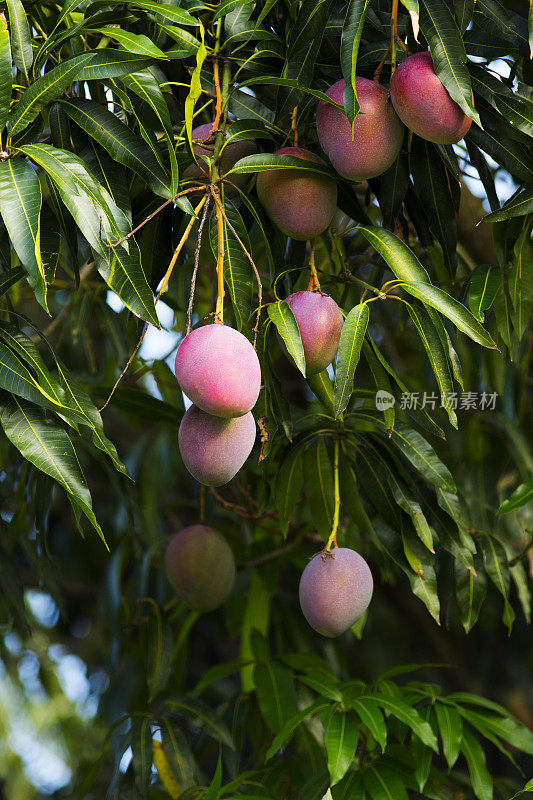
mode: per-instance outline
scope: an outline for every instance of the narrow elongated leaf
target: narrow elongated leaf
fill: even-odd
[[[93,513],[91,496],[73,446],[67,434],[59,424],[37,407],[3,391],[0,395],[0,422],[7,437],[23,456],[40,470],[53,478],[65,489],[72,501],[86,516],[99,534],[104,539],[103,533]]]
[[[8,7],[13,55],[13,59],[17,67],[25,76],[28,81],[29,76],[29,71],[33,61],[33,57],[32,38],[28,21],[23,4],[20,0],[7,0],[7,7]]]
[[[14,136],[25,129],[35,119],[42,109],[46,107],[50,100],[57,99],[72,83],[78,76],[84,66],[90,62],[93,57],[91,53],[86,53],[64,62],[43,75],[24,92],[21,98],[10,114],[8,120],[8,128],[10,137]]]
[[[302,159],[287,155],[265,154],[247,156],[236,162],[232,169],[228,171],[227,175],[236,174],[244,174],[267,171],[272,171],[281,169],[286,170],[298,170],[331,176],[332,174],[328,167],[318,162]]]
[[[533,478],[528,481],[518,486],[511,496],[502,502],[498,510],[498,514],[505,514],[520,508],[533,500]]]
[[[296,714],[297,710],[295,689],[291,673],[288,669],[278,663],[270,661],[256,664],[253,678],[260,708],[265,721],[275,733],[279,733],[287,722]]]
[[[322,537],[327,539],[331,531],[334,510],[333,497],[334,493],[332,468],[324,440],[321,438],[314,441],[306,448],[303,459],[304,482],[314,524]]]
[[[388,228],[392,228],[400,210],[403,201],[408,191],[410,184],[408,159],[406,153],[400,153],[393,165],[380,176],[380,183],[379,202],[383,215],[384,225]]]
[[[496,345],[489,334],[465,306],[439,288],[427,283],[416,282],[401,284],[402,288],[424,303],[436,309],[449,319],[464,333],[474,341],[483,346],[492,349],[497,349]]]
[[[326,730],[325,742],[331,786],[337,784],[344,776],[348,770],[353,760],[359,735],[359,725],[357,715],[353,712],[339,710],[332,715]]]
[[[409,304],[408,311],[416,327],[429,359],[440,389],[441,397],[441,404],[445,409],[452,425],[457,428],[457,418],[450,399],[454,391],[452,375],[450,369],[448,357],[441,339],[436,330],[426,309],[420,306]]]
[[[330,705],[329,701],[323,699],[314,702],[309,706],[296,714],[285,722],[283,727],[275,737],[271,745],[266,754],[267,761],[275,755],[277,751],[284,748],[289,742],[300,724],[311,716],[326,708]]]
[[[513,126],[525,133],[529,136],[533,136],[533,102],[524,97],[520,98],[513,95],[496,95],[494,98],[497,108]]]
[[[402,425],[396,427],[392,433],[391,439],[419,472],[430,482],[437,487],[452,492],[456,491],[454,480],[448,468],[442,463],[433,449],[417,431]]]
[[[363,701],[356,697],[349,700],[349,704],[352,709],[356,711],[362,722],[369,730],[373,737],[380,746],[384,753],[387,741],[387,728],[381,711],[377,702],[368,698]]]
[[[11,287],[20,281],[24,277],[25,271],[20,267],[14,267],[4,273],[0,273],[0,297],[7,293]]]
[[[367,303],[363,303],[356,306],[350,311],[345,320],[342,328],[337,359],[334,394],[335,402],[335,418],[339,417],[348,405],[353,389],[354,374],[360,357],[361,349],[369,322],[369,307]]]
[[[9,113],[12,89],[12,58],[10,38],[4,14],[0,14],[0,132],[4,128]]]
[[[151,722],[148,718],[134,721],[132,728],[131,735],[132,763],[136,786],[142,798],[147,796],[150,779],[152,763],[152,745]]]
[[[183,9],[169,3],[159,2],[155,0],[135,0],[131,6],[140,8],[154,12],[158,14],[162,17],[178,24],[188,26],[197,26],[200,24],[198,19]],[[121,0],[115,0],[113,1],[121,4]]]
[[[404,784],[400,776],[389,767],[379,761],[372,763],[363,775],[364,784],[372,800],[408,800],[408,795]]]
[[[528,214],[533,212],[533,187],[526,188],[516,194],[501,208],[483,217],[483,222],[496,222],[514,217]]]
[[[292,360],[304,377],[306,373],[306,368],[304,351],[300,333],[296,320],[292,311],[286,301],[279,301],[276,303],[271,303],[268,307],[268,314],[282,339]]]
[[[455,592],[460,613],[461,621],[466,632],[470,631],[477,621],[487,590],[487,580],[481,556],[475,555],[474,560],[475,573],[458,561],[455,564]]]
[[[201,38],[201,45],[196,54],[196,64],[191,76],[190,89],[185,101],[185,125],[189,151],[194,157],[194,152],[192,142],[192,137],[194,110],[196,103],[200,97],[202,92],[201,75],[202,67],[207,56],[207,50],[204,43],[204,29],[202,25],[200,28]]]
[[[414,777],[417,782],[420,793],[422,794],[430,773],[432,762],[432,751],[418,739],[415,735],[412,742],[412,750],[415,766]],[[432,706],[424,706],[420,713],[422,717],[429,722],[432,717]]]
[[[438,752],[438,746],[436,737],[431,727],[428,722],[424,720],[416,710],[403,701],[397,698],[387,698],[381,695],[370,698],[377,701],[379,705],[413,730],[422,742],[436,752]],[[361,696],[360,701],[370,699],[366,696]]]
[[[250,313],[253,294],[253,272],[249,261],[237,239],[229,227],[225,219],[223,219],[224,265],[224,278],[230,293],[238,329],[241,330],[247,325]],[[240,213],[232,202],[226,201],[224,207],[225,214],[249,253],[250,245],[248,234]],[[215,215],[213,212],[210,221],[209,234],[214,257],[216,258],[218,246],[218,233]]]
[[[376,227],[361,226],[359,230],[386,262],[399,280],[407,281],[430,282],[429,276],[427,272],[411,249],[401,240],[389,231]]]
[[[437,720],[442,741],[443,751],[450,770],[452,769],[458,757],[462,741],[463,726],[461,716],[455,708],[447,704],[438,702],[435,704]]]
[[[91,29],[91,32],[103,34],[101,35],[114,39],[127,50],[131,53],[136,53],[143,56],[151,58],[166,58],[165,53],[158,48],[147,36],[140,34],[135,34],[115,26],[106,28],[97,28]]]
[[[357,72],[357,57],[367,9],[369,4],[369,0],[350,0],[347,10],[341,36],[341,46],[340,57],[342,70],[346,85],[344,92],[344,104],[346,115],[352,124],[360,108],[357,98],[355,80]]]
[[[153,151],[146,142],[139,138],[122,122],[114,114],[93,101],[80,98],[70,100],[63,100],[62,105],[71,118],[75,122],[102,146],[116,160],[142,177],[155,193],[168,199],[172,196],[168,179],[161,167]]]
[[[154,62],[154,58],[146,58],[122,50],[106,48],[95,50],[91,55],[91,59],[82,69],[78,77],[79,80],[99,80],[118,77],[122,75],[140,71],[150,66]]]
[[[533,223],[533,218],[530,214],[524,221],[521,233],[514,245],[512,266],[507,277],[510,298],[513,306],[512,320],[514,328],[519,339],[522,338],[530,318],[533,307],[533,243],[531,237],[531,230]]]
[[[473,789],[478,800],[492,800],[493,794],[493,786],[491,777],[487,769],[485,755],[481,746],[475,736],[467,727],[463,732],[463,737],[461,745],[461,751],[464,755],[468,765]]]
[[[166,705],[171,709],[186,717],[192,721],[201,720],[202,725],[205,730],[210,736],[231,748],[235,749],[233,739],[226,725],[214,712],[207,704],[197,698],[183,695],[166,699]]]
[[[301,452],[299,448],[293,447],[283,461],[276,477],[275,487],[276,503],[280,518],[282,524],[288,523],[292,515],[301,491],[302,479],[302,463]]]
[[[420,0],[420,26],[425,37],[429,44],[436,73],[453,99],[461,107],[465,114],[480,124],[479,115],[472,103],[472,94],[470,78],[466,64],[467,59],[462,38],[454,18],[448,6],[438,0]]]
[[[484,312],[492,306],[497,292],[501,282],[501,272],[492,266],[480,265],[471,274],[469,285],[469,305],[470,309],[474,315],[480,322],[484,322]]]
[[[487,574],[491,579],[493,583],[501,594],[504,600],[504,609],[503,620],[507,627],[509,632],[511,632],[515,616],[514,611],[509,601],[510,581],[510,575],[508,558],[504,548],[500,542],[494,537],[486,535],[482,541],[484,561]]]
[[[35,171],[28,162],[16,157],[0,163],[0,211],[14,248],[28,275],[29,280],[40,304],[47,310],[46,297],[46,285],[40,247],[40,218],[42,199],[41,187]]]

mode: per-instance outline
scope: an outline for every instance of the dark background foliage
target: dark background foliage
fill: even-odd
[[[529,631],[533,478],[531,363],[533,286],[532,23],[526,2],[407,0],[397,8],[384,0],[281,0],[201,2],[8,2],[0,19],[0,290],[1,558],[0,775],[8,798],[60,797],[249,798],[509,798],[531,784],[533,744],[533,651]],[[257,199],[253,176],[265,168],[301,166],[272,154],[291,139],[294,108],[300,144],[320,153],[315,124],[316,98],[343,75],[373,76],[382,59],[381,83],[389,85],[391,11],[411,53],[430,47],[442,82],[476,120],[460,146],[437,146],[407,134],[397,163],[381,177],[356,185],[338,178],[339,210],[329,231],[316,241],[316,264],[322,286],[349,315],[345,332],[361,358],[349,366],[342,351],[336,369],[309,381],[284,358],[273,328],[288,309],[281,299],[309,282],[307,245],[287,239],[269,223]],[[181,463],[176,436],[185,405],[169,364],[185,325],[198,231],[194,224],[157,308],[153,301],[193,212],[186,195],[157,209],[184,187],[193,126],[214,119],[214,62],[220,65],[223,115],[232,136],[257,139],[263,155],[245,158],[234,171],[250,175],[250,185],[233,201],[223,198],[225,239],[226,321],[252,338],[259,296],[252,267],[235,237],[236,231],[260,271],[263,304],[258,339],[264,386],[256,411],[263,436],[243,470],[228,486],[201,490]],[[336,641],[312,632],[299,610],[297,587],[301,570],[329,535],[334,511],[334,447],[340,447],[340,543],[360,550],[372,568],[376,587],[368,616]],[[172,533],[202,518],[223,532],[235,553],[239,576],[225,607],[200,617],[175,598],[163,573],[163,552]],[[213,313],[216,296],[216,222],[212,203],[199,253],[194,323]],[[435,408],[401,409],[402,393],[435,394]],[[467,392],[497,396],[494,408],[466,408]],[[99,413],[145,328],[145,340],[105,409]],[[376,389],[393,393],[397,405],[383,413],[375,409]],[[440,407],[440,395],[458,394],[457,418]],[[300,336],[293,326],[289,349],[297,355]]]

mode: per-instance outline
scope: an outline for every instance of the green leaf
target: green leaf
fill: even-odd
[[[322,700],[316,701],[304,709],[293,716],[285,722],[282,728],[275,737],[265,756],[266,761],[270,760],[279,750],[284,748],[291,739],[295,732],[297,727],[305,720],[309,717],[330,706],[329,700]]]
[[[520,97],[510,94],[494,95],[494,100],[498,109],[511,124],[519,130],[531,137],[533,136],[533,102],[525,97]]]
[[[356,697],[349,700],[349,705],[359,716],[362,722],[369,730],[376,742],[380,745],[382,752],[384,752],[387,744],[387,728],[381,711],[377,702],[367,697],[364,701],[360,698]]]
[[[384,225],[388,228],[393,228],[402,204],[410,187],[409,167],[408,158],[406,153],[400,152],[393,165],[380,176],[379,204],[383,215]]]
[[[286,301],[277,301],[279,302],[269,304],[267,309],[269,317],[274,324],[286,347],[288,352],[294,363],[304,377],[306,373],[306,368],[304,351],[300,333],[294,314]]]
[[[204,43],[204,29],[202,24],[200,28],[201,38],[201,45],[196,54],[196,64],[191,76],[190,90],[185,100],[185,123],[187,139],[190,153],[194,156],[192,141],[192,137],[194,110],[196,103],[200,97],[202,92],[201,73],[204,62],[207,56],[207,50]]]
[[[3,391],[0,395],[0,422],[7,437],[23,456],[40,470],[53,478],[65,489],[74,505],[82,511],[105,542],[103,533],[93,513],[91,496],[73,446],[67,434],[60,425],[40,409]]]
[[[223,218],[224,263],[224,278],[230,294],[238,329],[242,331],[247,325],[250,314],[253,295],[253,272],[249,261],[237,239]],[[240,213],[232,202],[225,200],[224,211],[229,221],[249,253],[251,249],[247,230]],[[218,245],[218,233],[215,214],[211,213],[209,233],[213,255],[216,259]]]
[[[325,742],[330,780],[330,785],[334,786],[342,779],[348,770],[354,758],[359,734],[358,716],[353,712],[337,710],[331,717],[325,733]]]
[[[533,223],[533,218],[530,214],[524,221],[521,233],[514,245],[513,252],[512,266],[507,275],[509,292],[514,311],[511,316],[514,328],[519,339],[523,336],[530,318],[533,307],[533,242],[531,238],[531,230]]]
[[[149,58],[167,58],[166,54],[162,51],[146,36],[142,34],[135,34],[114,26],[106,28],[91,28],[91,33],[99,33],[106,37],[113,38],[130,53],[136,53]]]
[[[487,769],[485,755],[480,744],[472,732],[466,727],[463,732],[463,737],[461,745],[461,750],[467,762],[470,774],[473,790],[478,800],[492,800],[493,794],[493,786],[491,777]]]
[[[14,248],[28,275],[29,280],[40,304],[47,310],[46,293],[46,285],[40,247],[40,218],[42,199],[41,187],[36,173],[29,163],[18,157],[0,163],[0,211]]]
[[[114,114],[93,101],[80,98],[70,100],[62,100],[61,104],[71,118],[75,122],[102,146],[107,150],[111,157],[139,175],[156,194],[168,199],[172,196],[168,179],[161,167],[151,147],[143,140],[138,137]]]
[[[381,228],[360,226],[359,229],[371,245],[386,262],[399,280],[410,282],[414,281],[430,283],[429,275],[412,250],[401,240],[391,232]]]
[[[461,716],[455,708],[447,704],[437,702],[435,705],[437,720],[442,741],[443,753],[448,764],[449,770],[453,768],[458,757],[462,741],[463,728]]]
[[[510,497],[503,501],[498,508],[498,514],[505,514],[513,511],[532,501],[533,501],[533,478],[528,481],[518,486],[516,490],[512,493]]]
[[[456,491],[454,480],[449,470],[440,460],[434,450],[424,438],[416,431],[403,425],[396,427],[392,433],[391,439],[419,472],[431,483],[435,486],[452,492]]]
[[[27,17],[21,0],[7,0],[7,4],[9,15],[13,55],[13,59],[19,71],[21,71],[29,81],[29,71],[33,61],[33,57],[32,38]]]
[[[0,273],[0,297],[6,294],[12,286],[19,282],[24,277],[25,273],[21,267],[13,267],[4,273]]]
[[[132,763],[136,787],[142,797],[147,797],[151,773],[153,750],[151,728],[151,721],[147,718],[133,721],[131,735]]]
[[[303,466],[304,482],[314,524],[322,538],[327,539],[331,531],[334,510],[333,497],[334,493],[332,468],[323,437],[312,441],[305,451],[303,458]]]
[[[208,735],[225,745],[234,751],[235,747],[233,739],[226,725],[210,707],[205,703],[197,698],[193,698],[188,695],[182,695],[168,698],[165,703],[170,709],[193,721],[200,720],[203,728]]]
[[[136,7],[151,11],[156,13],[162,17],[178,24],[188,26],[198,26],[200,23],[198,19],[183,9],[179,8],[172,4],[163,2],[156,2],[156,0],[135,0],[129,4],[132,7]],[[113,0],[114,3],[122,4],[123,0]]]
[[[414,735],[412,742],[412,752],[415,765],[414,776],[419,788],[421,795],[429,777],[432,764],[432,751],[427,747]],[[421,715],[425,720],[429,722],[432,716],[432,706],[428,705],[421,709]]]
[[[280,733],[284,726],[297,713],[296,696],[292,674],[287,668],[273,661],[258,663],[254,670],[253,679],[261,712],[266,723],[275,733]]]
[[[461,35],[451,11],[448,6],[438,0],[420,0],[420,26],[429,45],[436,73],[452,98],[461,108],[468,117],[480,124],[479,116],[472,103],[472,94],[470,76],[466,65],[467,59]]]
[[[224,149],[233,142],[243,140],[258,139],[272,139],[274,134],[263,124],[253,119],[241,119],[233,122],[229,126],[226,131],[226,136],[224,142]]]
[[[475,573],[457,560],[455,564],[455,591],[461,619],[464,628],[467,634],[476,623],[487,591],[487,580],[481,557],[477,555],[474,558]]]
[[[408,795],[402,778],[393,770],[379,761],[375,761],[364,771],[363,776],[365,786],[372,800],[408,800]]]
[[[91,54],[91,59],[82,69],[78,77],[79,80],[99,80],[118,77],[145,69],[153,63],[153,59],[144,58],[138,55],[121,50],[106,48],[102,48],[95,51]]]
[[[451,397],[454,391],[453,380],[449,364],[448,356],[443,343],[426,309],[421,306],[408,304],[408,311],[416,327],[427,354],[439,386],[441,397],[441,405],[445,408],[451,424],[456,428],[458,427],[457,418],[451,403]]]
[[[222,754],[220,751],[213,779],[207,791],[203,797],[203,800],[215,800],[219,799],[222,782]]]
[[[460,713],[470,724],[476,728],[487,738],[491,740],[494,735],[511,744],[514,747],[530,755],[533,754],[533,734],[528,728],[506,713],[504,709],[501,709],[498,715],[486,712],[474,711],[468,708],[459,708]]]
[[[321,174],[322,175],[332,176],[330,169],[321,163],[285,155],[279,155],[269,154],[250,155],[243,158],[236,162],[232,169],[228,171],[227,175],[236,174],[245,174],[283,169],[284,170],[297,170]]]
[[[92,53],[85,53],[62,63],[39,78],[23,93],[21,98],[9,115],[7,123],[10,139],[26,128],[48,104],[52,100],[57,99],[72,83],[79,75],[83,67],[91,61]]]
[[[320,402],[329,415],[334,416],[334,392],[331,379],[326,369],[314,374],[305,376],[309,387]]]
[[[497,349],[496,345],[489,334],[465,306],[439,288],[427,283],[418,282],[414,283],[401,283],[403,288],[415,297],[443,314],[455,324],[457,328],[467,335],[478,344],[491,349]]]
[[[531,183],[533,179],[533,162],[527,151],[522,145],[504,136],[502,132],[494,133],[487,129],[483,130],[472,124],[466,137],[471,140],[521,182]]]
[[[9,114],[12,90],[12,55],[11,50],[10,37],[5,17],[2,13],[0,16],[0,132],[4,128]]]
[[[419,503],[409,496],[406,492],[405,487],[402,481],[396,479],[394,474],[390,472],[389,479],[393,496],[396,502],[411,518],[415,530],[418,536],[428,550],[434,554],[433,539],[433,534],[425,516]]]
[[[362,696],[358,699],[365,702],[369,699],[375,700],[380,706],[388,711],[394,716],[413,730],[413,731],[424,744],[436,752],[438,752],[438,745],[436,737],[431,727],[428,722],[424,720],[416,710],[397,698],[386,698],[381,695],[376,695],[370,697]]]
[[[123,245],[111,248],[102,243],[102,239],[110,242],[127,233],[130,227],[129,221],[104,187],[89,174],[83,161],[73,154],[44,144],[25,146],[19,149],[49,173],[63,200],[82,232],[97,254],[97,267],[109,286],[135,314],[159,327],[159,323],[155,309],[153,297],[140,263],[140,252],[134,238],[128,239],[128,249]]]
[[[522,216],[533,212],[533,187],[523,189],[512,197],[503,207],[483,217],[483,222],[495,222],[512,218],[518,216]]]
[[[509,564],[507,555],[501,543],[494,537],[487,534],[483,537],[482,542],[484,561],[486,570],[488,575],[504,599],[504,609],[503,620],[507,627],[510,635],[514,621],[515,614],[513,609],[509,602],[510,580]]]
[[[275,487],[276,507],[279,513],[280,523],[285,526],[291,518],[300,495],[302,483],[302,461],[301,452],[298,447],[292,447],[282,463],[275,480]]]
[[[357,57],[367,9],[369,4],[369,0],[350,0],[347,10],[341,36],[341,45],[340,56],[342,71],[346,84],[343,97],[346,114],[352,125],[360,109],[357,98],[355,81],[357,73]]]
[[[482,323],[484,320],[484,312],[492,306],[497,292],[501,283],[501,271],[492,266],[480,265],[471,274],[469,284],[469,291],[468,300],[470,309],[475,317]]]
[[[339,417],[348,405],[353,389],[354,374],[360,357],[361,349],[369,322],[369,307],[367,303],[363,303],[356,306],[350,311],[345,320],[342,328],[337,358],[334,395],[335,399],[335,418]]]

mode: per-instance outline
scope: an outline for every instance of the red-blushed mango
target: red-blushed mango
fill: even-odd
[[[332,361],[338,349],[343,322],[343,317],[340,309],[336,303],[330,296],[318,291],[300,291],[286,297],[286,301],[293,312],[300,332],[306,361],[306,371],[308,375],[315,374],[325,369]]]
[[[332,177],[304,170],[292,169],[281,169],[270,171],[259,172],[257,180],[257,194],[270,219],[286,235],[297,240],[313,239],[327,229],[333,218],[337,205],[337,189],[336,182]],[[284,147],[277,151],[275,155],[284,155],[324,164],[323,160],[315,154],[301,147]]]
[[[453,144],[459,142],[468,132],[472,121],[452,98],[436,74],[430,52],[423,52],[412,55],[399,65],[391,80],[390,92],[393,105],[397,113],[408,128],[421,137],[429,141],[440,144]]]
[[[187,397],[202,410],[214,415],[227,418],[241,416],[249,412],[257,402],[261,381],[261,372],[258,357],[252,345],[246,337],[234,329],[220,324],[212,324],[192,330],[183,340],[178,349],[175,362],[175,373],[181,388]]]
[[[199,524],[186,527],[173,536],[167,547],[165,554],[165,569],[169,581],[178,595],[191,609],[201,612],[211,611],[224,603],[232,589],[235,578],[235,563],[232,551],[224,537],[216,530],[208,526]]]
[[[230,481],[241,468],[252,450],[256,436],[256,427],[254,418],[251,412],[239,417],[228,419],[213,416],[192,405],[183,416],[179,431],[179,447],[184,464],[196,480],[207,486],[221,486]]]
[[[257,146],[253,140],[239,140],[226,145],[223,150],[220,159],[219,170],[222,175],[228,172],[234,165],[240,159],[258,152]],[[199,141],[193,145],[193,151],[196,156],[214,156],[214,136],[212,136],[212,123],[207,123],[199,126],[192,131],[192,139]],[[198,157],[198,164],[190,164],[183,173],[182,179],[187,180],[199,179],[205,181],[208,177],[208,162],[204,159]],[[228,180],[242,190],[246,187],[250,180],[250,174],[229,175]],[[226,195],[231,198],[238,194],[237,189],[225,183]],[[190,195],[192,200],[197,202],[201,195],[200,191]],[[207,142],[203,146],[201,142]]]
[[[335,170],[343,177],[358,181],[379,175],[388,169],[396,159],[402,146],[404,128],[389,100],[387,90],[376,82],[358,76],[355,82],[360,111],[354,122],[352,139],[352,125],[343,112],[325,101],[319,101],[317,109],[317,132],[321,147],[328,156]],[[346,84],[344,80],[339,80],[325,93],[334,101],[343,105],[343,95]]]
[[[317,554],[307,565],[302,574],[299,587],[299,596],[301,608],[309,624],[320,634],[330,637],[338,636],[350,628],[365,612],[370,602],[373,591],[373,581],[370,569],[366,561],[356,551],[346,548],[335,548],[332,552],[334,557]]]

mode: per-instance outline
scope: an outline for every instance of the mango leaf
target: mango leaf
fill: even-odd
[[[466,64],[467,59],[461,34],[449,7],[438,0],[420,0],[420,26],[429,45],[436,73],[448,91],[450,95],[458,104],[466,115],[481,125],[478,113],[472,103],[472,94],[470,78]]]
[[[482,544],[485,567],[488,575],[504,599],[504,609],[503,620],[508,629],[509,633],[511,632],[515,616],[514,611],[508,599],[510,590],[510,575],[508,558],[504,548],[500,542],[494,537],[487,535],[482,540]]]
[[[317,162],[302,159],[286,155],[265,154],[247,156],[236,162],[232,169],[228,171],[227,175],[236,174],[244,174],[282,169],[285,170],[297,170],[325,175],[332,176],[330,169],[326,166]]]
[[[341,36],[341,47],[340,56],[342,71],[346,84],[343,98],[346,115],[352,124],[360,109],[357,98],[355,80],[357,72],[357,56],[369,0],[350,0],[347,10]]]
[[[333,498],[334,493],[332,468],[325,443],[323,438],[317,438],[306,448],[303,459],[304,482],[314,524],[321,536],[325,539],[330,535],[334,509]]]
[[[348,770],[354,758],[359,734],[358,716],[353,712],[341,710],[337,710],[330,718],[325,735],[325,742],[330,780],[330,785],[334,786],[342,779]]]
[[[533,163],[526,149],[518,143],[504,136],[501,132],[493,133],[489,129],[481,130],[477,125],[472,125],[466,137],[489,155],[518,179],[517,182],[525,182],[530,183],[533,179]]]
[[[229,290],[238,329],[242,331],[248,323],[253,295],[253,275],[250,263],[237,239],[229,227],[225,219],[223,220],[224,264],[224,279]],[[229,221],[249,253],[251,248],[247,231],[240,213],[232,202],[225,200],[224,211]],[[215,214],[213,212],[210,218],[209,235],[213,254],[216,259],[218,246],[218,233]]]
[[[275,737],[266,754],[266,761],[270,760],[279,750],[284,748],[291,739],[300,723],[309,717],[330,706],[329,700],[320,699],[316,701],[306,708],[294,715],[284,723],[283,727]]]
[[[432,764],[432,753],[430,749],[424,745],[415,735],[412,741],[412,752],[415,765],[414,777],[418,785],[420,793],[422,793],[429,777]],[[421,709],[421,716],[431,724],[432,714],[432,706],[428,705]]]
[[[234,751],[235,747],[230,731],[227,726],[207,704],[197,698],[193,698],[187,695],[181,695],[172,697],[166,699],[165,703],[168,708],[193,721],[200,720],[203,728],[208,735],[225,745]]]
[[[386,765],[377,760],[370,765],[363,774],[363,778],[366,789],[372,800],[408,800],[408,795],[403,781],[399,774]]]
[[[14,248],[27,273],[31,285],[40,304],[47,310],[46,293],[46,285],[40,247],[40,218],[42,199],[41,187],[36,173],[29,163],[18,157],[0,163],[0,211]]]
[[[437,720],[442,741],[443,752],[450,771],[454,766],[459,754],[462,741],[463,726],[461,716],[455,708],[448,704],[437,702],[435,705]]]
[[[135,34],[117,27],[114,26],[106,28],[91,28],[91,33],[99,33],[106,37],[114,39],[130,53],[136,53],[149,58],[167,58],[166,54],[162,51],[146,36],[142,34]]]
[[[91,496],[73,446],[67,434],[58,422],[34,405],[2,391],[0,395],[0,422],[7,437],[20,452],[22,456],[33,464],[40,470],[53,478],[65,489],[74,506],[83,512],[105,543],[102,530],[95,517],[92,507]]]
[[[302,461],[300,449],[297,447],[292,447],[283,461],[279,470],[276,476],[275,485],[276,507],[279,513],[280,520],[280,524],[286,529],[293,513],[301,491],[302,481]]]
[[[121,50],[108,48],[102,48],[92,52],[90,61],[82,67],[81,71],[78,76],[78,80],[99,80],[118,77],[142,70],[148,67],[154,62],[154,58],[147,58]]]
[[[198,26],[200,23],[198,19],[183,9],[169,3],[161,2],[156,2],[156,0],[136,0],[129,5],[132,6],[154,12],[164,18],[181,25],[190,26]],[[123,0],[113,0],[113,3],[117,3],[121,4]]]
[[[527,214],[533,212],[533,187],[523,189],[512,197],[503,207],[487,215],[482,218],[484,222],[496,222],[518,216],[522,216]]]
[[[438,745],[436,737],[431,727],[427,721],[423,720],[418,711],[410,706],[402,700],[397,698],[387,698],[379,694],[380,695],[371,696],[370,699],[376,700],[379,705],[413,730],[422,742],[436,752],[438,752]],[[359,699],[366,702],[369,697],[363,694]]]
[[[32,38],[28,21],[23,4],[20,0],[7,0],[7,5],[9,16],[13,57],[14,62],[17,67],[24,75],[27,81],[29,78],[29,71],[33,61],[33,55]]]
[[[380,176],[379,203],[383,215],[384,225],[388,228],[392,228],[400,210],[403,201],[410,187],[409,167],[407,155],[401,152],[392,166]]]
[[[11,50],[10,37],[5,17],[2,13],[0,16],[0,132],[4,128],[9,114],[12,90],[12,55]],[[30,53],[31,51],[31,42],[30,44]]]
[[[196,103],[200,97],[202,92],[201,73],[203,64],[207,56],[207,50],[204,43],[204,29],[202,24],[200,28],[201,38],[201,45],[196,54],[196,64],[191,76],[190,90],[185,100],[185,126],[189,152],[194,156],[192,141],[192,137],[194,110]]]
[[[153,151],[149,145],[138,137],[114,114],[93,101],[80,98],[76,98],[72,100],[62,100],[61,104],[72,119],[108,152],[112,158],[138,174],[156,194],[168,199],[172,196],[168,179],[161,167]]]
[[[442,341],[438,334],[428,313],[424,307],[408,304],[408,312],[416,327],[429,359],[440,389],[441,397],[441,405],[445,408],[451,424],[456,428],[458,427],[457,418],[451,403],[451,397],[454,391],[452,374],[450,370],[448,357]]]
[[[290,356],[301,373],[305,378],[306,368],[304,351],[299,329],[293,313],[286,301],[277,301],[279,302],[269,304],[267,309],[269,317],[274,324],[285,345]]]
[[[466,727],[463,732],[463,737],[461,745],[461,751],[465,757],[468,765],[473,790],[478,800],[492,800],[493,794],[493,786],[491,777],[487,769],[485,755],[481,746],[472,732]]]
[[[92,53],[85,53],[62,63],[39,78],[23,93],[21,98],[10,113],[7,122],[10,139],[27,127],[48,104],[52,100],[57,99],[72,83],[78,76],[84,66],[92,60]]]
[[[151,725],[151,721],[147,718],[133,721],[131,733],[132,764],[136,787],[142,798],[146,797],[148,792],[148,787],[150,782],[153,754]]]
[[[348,405],[353,389],[354,374],[360,357],[361,349],[369,322],[369,307],[367,303],[363,303],[354,307],[347,316],[342,327],[337,359],[334,394],[335,402],[335,418],[339,417]]]
[[[501,271],[492,266],[480,265],[471,274],[469,284],[469,293],[468,300],[470,309],[475,317],[482,323],[484,320],[484,312],[492,306],[497,292],[501,282]]]
[[[498,509],[498,514],[504,514],[509,513],[523,506],[527,503],[533,501],[533,478],[528,481],[518,486],[511,496],[501,503]]]
[[[11,287],[20,281],[24,277],[25,273],[21,267],[13,267],[4,273],[0,273],[0,297],[7,293]]]
[[[494,99],[498,109],[513,126],[525,133],[529,136],[533,136],[533,102],[524,97],[519,98],[515,95],[495,95]]]
[[[415,430],[399,424],[392,433],[391,439],[419,472],[433,485],[452,492],[456,491],[454,480],[448,468],[442,463],[433,449],[425,439]]]
[[[442,313],[456,325],[458,329],[467,335],[478,344],[491,349],[497,349],[496,345],[489,334],[465,306],[439,288],[427,283],[417,282],[413,283],[402,283],[401,287],[425,304],[429,305]]]
[[[255,668],[253,679],[261,712],[266,723],[275,733],[280,733],[286,723],[297,713],[296,696],[291,672],[285,667],[274,661],[258,663]]]
[[[385,751],[387,740],[387,728],[381,711],[377,702],[369,698],[362,700],[359,697],[349,698],[349,705],[358,715],[362,722],[369,730],[376,742],[380,745],[382,752]]]
[[[523,336],[530,317],[533,306],[533,243],[531,239],[531,229],[533,222],[533,218],[530,214],[524,221],[521,233],[514,245],[512,266],[507,276],[509,293],[513,308],[511,316],[514,328],[519,339]]]
[[[404,281],[414,281],[430,283],[429,275],[412,250],[401,240],[391,232],[381,228],[376,227],[360,226],[359,230],[389,266],[398,279]]]
[[[475,573],[457,560],[455,564],[455,592],[460,613],[461,621],[466,632],[470,631],[477,621],[487,590],[487,580],[481,556],[475,554],[474,560]]]

